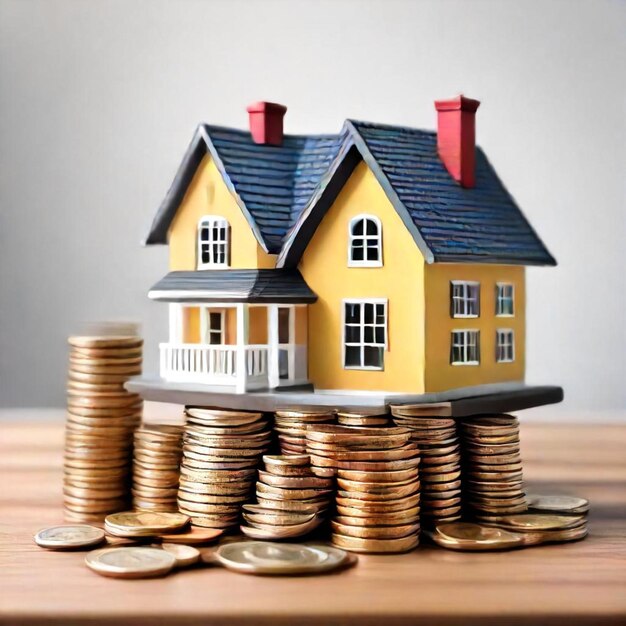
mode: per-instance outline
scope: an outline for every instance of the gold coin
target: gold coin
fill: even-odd
[[[104,541],[105,535],[102,529],[87,525],[63,525],[47,528],[39,531],[34,537],[34,541],[40,546],[48,549],[57,550],[64,550],[88,547],[99,544]]]
[[[247,501],[249,498],[249,492],[238,495],[225,495],[221,494],[217,495],[213,494],[199,494],[190,492],[186,490],[180,489],[178,493],[178,498],[188,501],[203,504],[228,504],[241,503]]]
[[[208,495],[221,495],[236,496],[249,494],[253,481],[221,483],[197,483],[192,481],[188,481],[181,478],[179,485],[181,490],[195,494]]]
[[[93,358],[118,359],[125,359],[141,357],[143,352],[141,347],[135,348],[81,348],[73,347],[70,352],[70,356],[90,359]]]
[[[523,532],[531,531],[564,530],[581,525],[585,520],[584,516],[561,515],[549,514],[537,514],[528,513],[524,514],[499,516],[489,519],[487,518],[481,519],[481,523],[488,525],[495,525],[502,528]]]
[[[310,512],[306,513],[298,512],[287,512],[258,505],[243,505],[243,518],[249,523],[253,525],[258,524],[263,524],[280,526],[304,524],[310,521],[316,517],[316,511],[314,507],[310,507]]]
[[[379,526],[349,525],[341,523],[335,519],[330,521],[333,533],[348,537],[354,537],[368,539],[399,539],[410,535],[413,536],[419,533],[420,529],[419,523],[396,525]]]
[[[175,543],[162,543],[161,548],[173,556],[176,561],[176,567],[186,567],[194,564],[200,561],[200,551],[192,546]]]
[[[386,461],[401,460],[416,457],[417,445],[410,443],[396,449],[374,450],[338,450],[332,451],[318,450],[311,454],[311,463],[317,464],[317,457],[323,457],[338,461],[378,461],[376,462]]]
[[[212,516],[204,515],[191,516],[191,524],[198,527],[216,529],[228,529],[232,528],[238,524],[238,516],[233,516],[232,518],[228,518],[223,515]]]
[[[553,495],[549,495],[527,494],[527,502],[529,509],[554,513],[567,514],[575,514],[584,513],[589,510],[589,501],[583,498],[571,496]]]
[[[420,507],[418,506],[403,511],[374,514],[365,512],[358,509],[352,509],[348,507],[337,507],[338,515],[334,518],[336,522],[343,524],[354,526],[389,526],[415,523],[419,522]]]
[[[70,369],[68,372],[68,377],[70,380],[94,384],[104,384],[121,383],[125,382],[129,379],[129,375],[123,374],[107,374],[85,373]]]
[[[105,548],[91,552],[85,558],[86,565],[91,569],[104,576],[119,578],[142,578],[158,576],[166,574],[176,565],[176,559],[171,553],[157,548],[130,546],[132,547],[119,547]]]
[[[337,471],[338,478],[363,483],[400,483],[411,480],[416,480],[419,476],[417,468],[412,468],[403,470],[377,471],[363,471],[339,469]]]
[[[193,502],[186,500],[179,494],[177,502],[180,512],[191,516],[201,514],[213,514],[238,515],[241,505],[240,503],[207,503]]]
[[[187,530],[179,533],[164,534],[159,536],[161,540],[169,544],[196,544],[198,545],[212,542],[217,540],[223,535],[223,531],[218,529],[204,529],[195,527],[191,527]]]
[[[69,345],[78,348],[94,348],[98,349],[107,348],[135,348],[143,345],[143,340],[136,336],[70,336],[68,340]]]
[[[524,531],[522,534],[524,544],[528,546],[540,545],[550,543],[558,543],[581,540],[587,536],[588,532],[588,528],[585,522],[574,527],[568,529],[537,531]]]
[[[450,549],[474,551],[487,550],[498,550],[519,547],[523,545],[523,537],[518,533],[514,533],[498,528],[493,528],[467,522],[454,522],[437,525],[435,532],[427,534],[437,544]]]
[[[420,492],[413,495],[396,499],[379,502],[355,499],[338,495],[336,501],[337,506],[348,507],[354,509],[358,509],[364,512],[379,514],[389,512],[396,512],[412,508],[419,505],[420,501]]]
[[[167,513],[122,512],[107,516],[105,520],[106,524],[117,530],[131,534],[157,534],[181,528],[187,525],[189,521],[188,516],[176,513]]]
[[[327,546],[257,541],[231,543],[220,546],[215,554],[216,560],[225,567],[242,573],[272,575],[319,573],[340,567],[348,558],[346,552]]]
[[[306,502],[295,500],[278,500],[264,497],[263,494],[257,494],[258,505],[266,509],[274,509],[285,512],[294,512],[309,513],[312,509],[319,513],[320,512],[328,508],[328,501],[323,500],[316,502]]]
[[[398,553],[405,552],[415,549],[419,544],[419,534],[411,535],[402,538],[388,539],[372,539],[352,537],[333,533],[331,541],[333,545],[343,549],[360,553]]]
[[[328,489],[332,488],[332,480],[321,478],[314,476],[278,476],[265,471],[259,470],[259,480],[267,485],[284,488],[315,488]]]
[[[290,499],[303,500],[330,495],[331,490],[315,489],[297,489],[274,487],[257,481],[257,493],[269,494],[273,494],[280,497],[282,499]]]

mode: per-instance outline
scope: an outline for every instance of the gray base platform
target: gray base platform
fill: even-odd
[[[171,383],[159,378],[139,377],[127,382],[125,386],[131,392],[139,394],[146,400],[179,404],[187,406],[203,406],[237,410],[251,410],[269,412],[290,407],[327,407],[386,412],[391,404],[425,405],[425,410],[432,407],[434,415],[460,417],[480,414],[512,412],[534,407],[561,402],[563,398],[563,389],[557,386],[530,386],[519,383],[506,383],[450,390],[443,392],[412,395],[376,392],[340,392],[332,390],[322,390],[312,391],[307,389],[259,392],[240,394],[228,392],[222,388],[190,383]]]

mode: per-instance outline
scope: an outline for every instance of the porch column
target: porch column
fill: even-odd
[[[279,343],[278,330],[279,322],[278,307],[275,303],[268,306],[268,382],[270,388],[275,388],[279,386]]]
[[[183,342],[183,306],[179,303],[169,303],[169,344],[178,344]]]
[[[236,351],[236,393],[244,393],[246,390],[247,372],[246,353],[246,347],[249,342],[249,311],[248,304],[242,303],[237,303],[236,308],[237,336]]]

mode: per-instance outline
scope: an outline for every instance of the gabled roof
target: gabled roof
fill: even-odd
[[[294,223],[338,152],[343,140],[341,135],[300,136],[296,135],[285,135],[281,146],[261,145],[254,143],[249,132],[205,124],[199,126],[172,185],[153,222],[145,244],[167,243],[167,232],[194,174],[206,153],[210,153],[223,178],[248,220],[260,244],[268,253],[279,253],[284,236]]]
[[[472,262],[535,265],[552,265],[556,263],[505,188],[479,147],[476,153],[476,183],[474,188],[462,188],[449,174],[438,156],[436,132],[347,120],[339,135],[309,136],[285,136],[281,146],[255,144],[249,132],[207,125],[199,126],[171,187],[155,217],[146,244],[166,243],[168,229],[202,158],[209,152],[263,248],[270,253],[279,254],[278,266],[295,267],[324,215],[358,163],[363,160],[367,163],[428,262]]]
[[[223,302],[274,303],[311,303],[317,301],[317,296],[308,286],[297,269],[279,269],[243,270],[225,269],[223,270],[197,271],[180,271],[170,272],[152,287],[149,293],[150,299],[174,302]]]
[[[351,131],[348,136],[353,151],[343,149],[322,181],[320,188],[340,189],[347,178],[353,169],[355,149],[370,168],[415,240],[427,262],[468,262],[537,265],[552,265],[556,263],[500,180],[481,149],[476,147],[476,185],[472,188],[463,188],[450,176],[438,155],[436,132],[347,120],[346,125]],[[297,264],[317,226],[335,198],[321,192],[309,204],[287,236],[277,266],[289,266]],[[341,169],[345,161],[352,161],[350,167]]]

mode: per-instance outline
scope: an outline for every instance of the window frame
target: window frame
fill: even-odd
[[[511,363],[515,362],[515,331],[511,328],[500,328],[496,330],[496,342],[495,351],[496,363]],[[500,359],[500,350],[508,347],[510,347],[511,358]],[[510,335],[510,342],[506,343],[501,343],[501,338],[506,335]]]
[[[381,219],[374,215],[362,213],[355,216],[350,219],[348,226],[348,267],[383,267],[383,257],[382,224]],[[367,253],[367,240],[376,240],[376,247],[378,254],[378,259],[373,261],[366,259]],[[363,240],[363,250],[364,260],[359,260],[353,259],[353,247],[355,240]],[[373,235],[368,235],[366,231],[367,219],[375,223],[377,230],[377,234]],[[355,235],[352,231],[359,221],[363,221],[363,235]]]
[[[350,298],[342,300],[341,349],[341,364],[343,369],[348,370],[377,371],[384,371],[385,367],[385,362],[384,353],[388,351],[388,298]],[[364,313],[366,304],[371,304],[375,306],[379,304],[383,304],[384,322],[383,328],[384,334],[384,341],[382,344],[375,342],[365,342],[365,318]],[[356,346],[360,347],[361,364],[365,362],[364,350],[366,346],[379,348],[383,348],[383,354],[381,367],[368,365],[346,365],[346,348],[350,346]],[[360,333],[360,343],[346,342],[346,306],[351,304],[354,305],[360,305],[361,310],[359,323]],[[373,326],[375,336],[375,329],[381,326],[376,324],[376,308],[374,308],[374,323],[366,326]]]
[[[480,329],[452,329],[450,337],[450,364],[453,366],[476,366],[480,365],[481,356],[480,351]],[[454,361],[455,333],[462,333],[466,338],[465,344],[463,347],[465,359],[467,356],[470,345],[467,339],[470,333],[475,333],[476,339],[475,343],[477,360]]]
[[[496,317],[510,318],[515,317],[516,304],[515,303],[515,284],[512,282],[496,282],[496,302],[495,313]],[[512,313],[506,313],[500,312],[500,303],[504,301],[504,297],[501,297],[500,293],[502,288],[503,289],[507,287],[511,287],[511,303]]]
[[[228,221],[225,217],[217,215],[205,215],[198,220],[196,232],[196,251],[197,259],[196,270],[219,268],[226,268],[230,267],[230,225]],[[202,260],[202,248],[203,244],[209,245],[209,257],[213,257],[214,246],[224,245],[225,249],[224,260],[223,264],[212,261],[205,263]],[[225,236],[224,240],[218,239],[214,240],[212,231],[216,226],[219,228],[223,227],[225,230]],[[204,227],[208,227],[209,239],[205,241],[201,239],[202,231]]]
[[[452,319],[475,319],[480,317],[481,305],[481,286],[479,281],[457,280],[452,280],[450,283],[450,314]],[[471,301],[469,298],[469,287],[475,287],[477,292],[476,299],[477,314],[461,313],[455,313],[455,304],[456,300],[454,294],[454,289],[459,286],[464,287],[465,292],[460,302],[465,303],[464,309],[467,311],[469,307],[466,305]]]
[[[222,345],[226,345],[226,311],[222,308],[218,309],[202,306],[200,309],[200,322],[201,326],[200,333],[200,341],[201,345],[211,345],[215,346]],[[211,313],[217,313],[220,317],[220,331],[212,330],[210,326]],[[220,344],[211,344],[210,339],[211,333],[216,333],[220,332]]]

